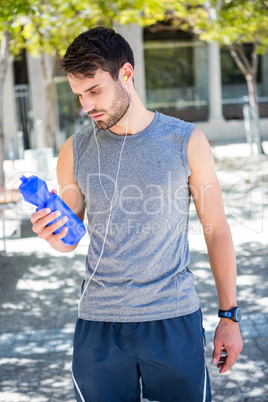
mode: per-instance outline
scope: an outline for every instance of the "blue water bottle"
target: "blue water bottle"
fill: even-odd
[[[57,194],[50,194],[46,182],[38,177],[33,175],[27,178],[23,175],[19,177],[22,182],[19,187],[19,190],[22,195],[24,200],[36,206],[38,210],[45,208],[49,208],[51,212],[56,211],[61,211],[61,216],[52,221],[49,225],[56,222],[64,216],[68,216],[68,221],[54,232],[54,234],[60,233],[63,227],[68,227],[68,231],[65,237],[61,239],[66,245],[70,246],[75,244],[86,234],[86,229],[84,225],[81,221],[73,212],[62,200]]]

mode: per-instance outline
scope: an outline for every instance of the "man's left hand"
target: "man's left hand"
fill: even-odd
[[[216,329],[214,337],[214,347],[212,363],[216,365],[216,363],[220,374],[225,373],[231,367],[235,364],[240,353],[243,347],[243,343],[238,323],[226,318],[222,318],[219,323]]]

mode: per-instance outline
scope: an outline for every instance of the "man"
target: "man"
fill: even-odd
[[[216,177],[211,149],[205,136],[195,125],[145,109],[133,85],[134,58],[129,44],[111,29],[97,27],[78,36],[68,48],[61,65],[67,74],[72,91],[79,99],[84,110],[92,118],[92,125],[67,140],[62,148],[58,159],[57,172],[60,195],[82,221],[87,210],[90,241],[74,339],[73,376],[77,400],[89,402],[140,401],[140,377],[142,378],[143,397],[163,402],[203,402],[212,400],[204,354],[204,334],[198,300],[194,287],[194,279],[189,267],[188,226],[189,201],[192,194],[199,218],[203,226],[209,258],[217,289],[220,309],[224,311],[215,333],[213,363],[218,365],[219,373],[224,373],[235,363],[242,348],[236,297],[236,269],[235,254],[229,227],[226,220],[219,183]],[[33,230],[54,248],[63,252],[74,250],[77,245],[67,247],[61,240],[66,234],[66,228],[54,236],[53,231],[64,224],[64,217],[57,223],[47,226],[56,216],[44,209],[32,215]]]

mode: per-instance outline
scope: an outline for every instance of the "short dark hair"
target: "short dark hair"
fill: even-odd
[[[134,69],[134,58],[132,49],[126,40],[119,34],[114,31],[114,29],[103,27],[95,27],[77,36],[68,48],[61,62],[61,69],[67,73],[77,77],[81,76],[88,77],[93,77],[98,68],[110,73],[110,74],[114,80],[118,79],[119,70],[127,61]]]

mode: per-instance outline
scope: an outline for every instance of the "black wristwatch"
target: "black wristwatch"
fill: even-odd
[[[238,306],[230,310],[218,310],[218,317],[224,318],[228,318],[234,320],[232,321],[238,322],[241,320],[242,312],[240,307]]]

